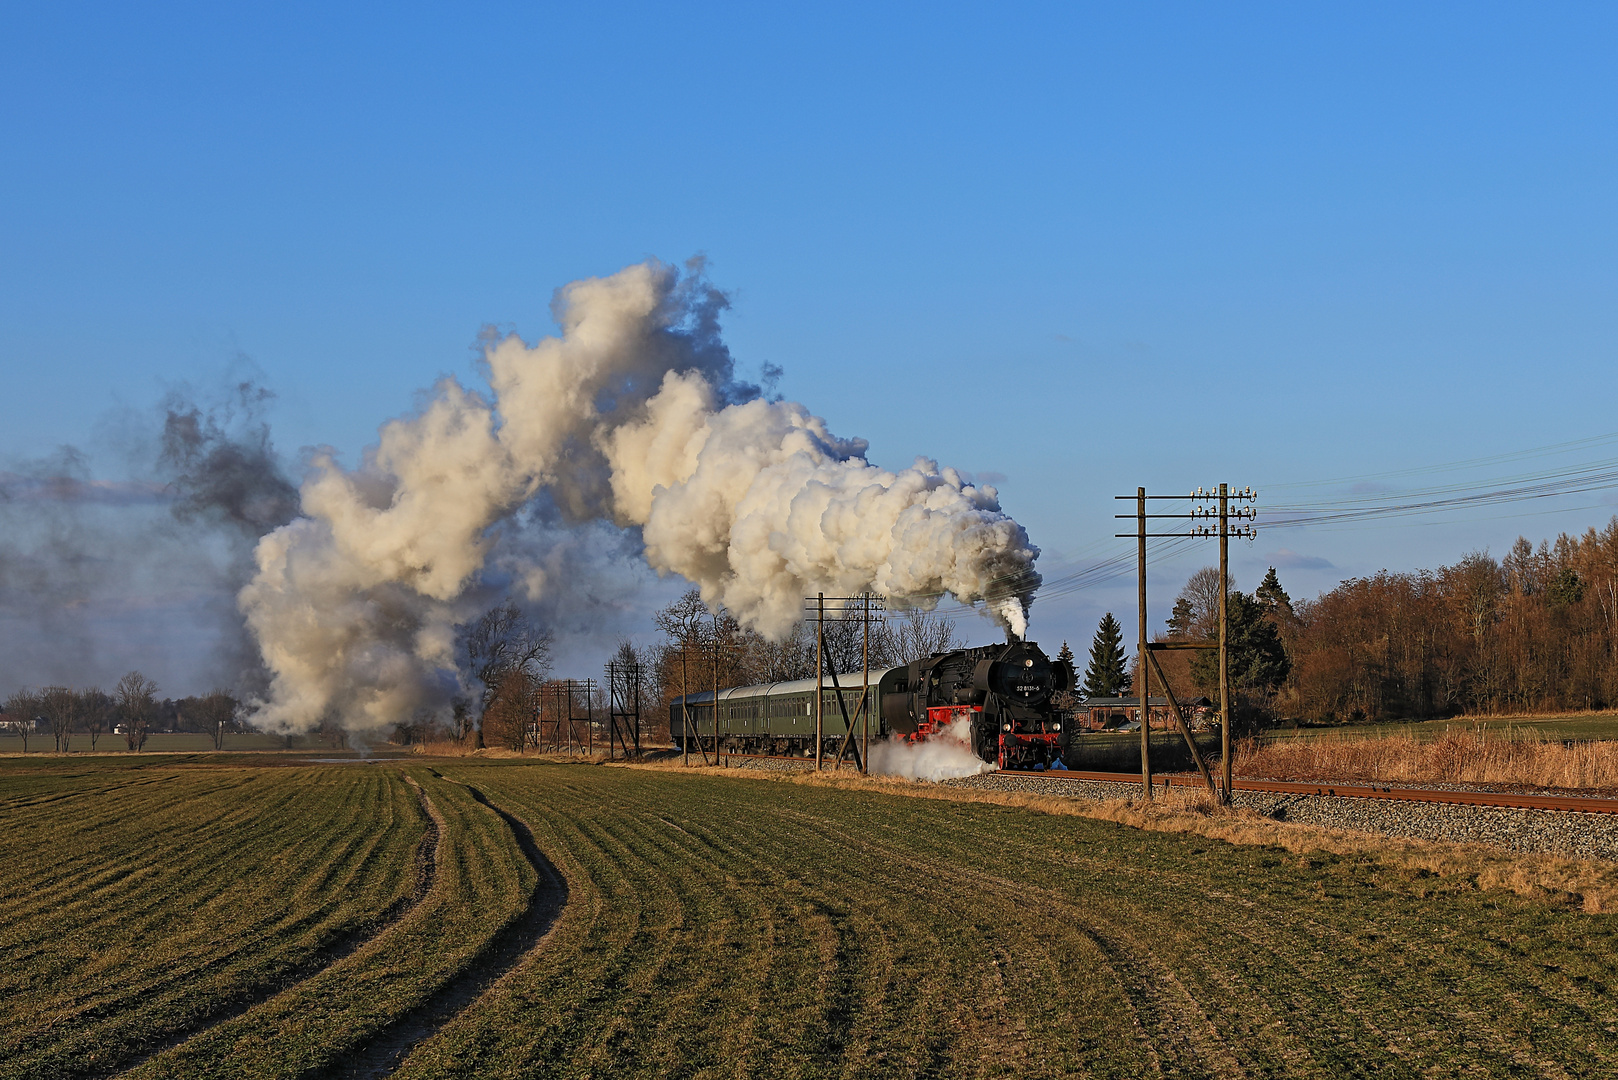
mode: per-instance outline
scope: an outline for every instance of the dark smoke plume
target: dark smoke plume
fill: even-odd
[[[298,508],[298,494],[274,451],[267,422],[262,419],[262,411],[274,394],[246,380],[233,387],[233,401],[207,412],[177,394],[166,400],[159,466],[170,475],[169,486],[175,496],[172,513],[182,521],[213,521],[236,525],[255,538],[294,519]],[[230,429],[239,416],[241,423]]]
[[[265,682],[261,661],[236,606],[235,594],[252,573],[252,547],[258,537],[291,519],[297,513],[297,492],[273,446],[263,412],[272,395],[252,380],[239,380],[224,393],[202,402],[179,392],[170,394],[153,414],[111,414],[98,426],[109,442],[95,454],[67,445],[47,456],[0,465],[0,692],[51,683],[108,686],[134,667],[158,679],[165,694],[180,695],[222,685],[250,694]]]

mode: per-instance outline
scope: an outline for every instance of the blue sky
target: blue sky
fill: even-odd
[[[1617,9],[1600,4],[1126,5],[418,5],[19,5],[0,8],[0,391],[8,405],[0,456],[12,463],[72,442],[113,473],[106,416],[147,408],[175,385],[210,386],[243,354],[279,396],[271,416],[281,449],[331,443],[349,459],[440,374],[469,375],[480,325],[547,333],[552,289],[654,255],[674,262],[704,252],[716,283],[734,292],[726,336],[745,370],[781,365],[781,391],[870,442],[873,461],[902,466],[921,453],[1002,482],[1002,501],[1047,552],[1046,570],[1112,550],[1112,495],[1225,481],[1327,498],[1349,486],[1322,482],[1467,459],[1615,432]],[[1278,560],[1293,595],[1311,595],[1350,575],[1448,562],[1466,551],[1603,523],[1618,509],[1611,492],[1420,520],[1270,532],[1236,550],[1240,587]],[[1102,610],[1134,611],[1129,577],[1035,608],[1034,637],[1088,639]],[[1154,611],[1203,560],[1186,553],[1154,574]],[[1608,444],[1569,459],[1618,457]],[[1452,475],[1388,480],[1394,489]]]

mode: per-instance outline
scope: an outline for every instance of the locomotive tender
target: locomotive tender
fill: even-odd
[[[1066,661],[1051,661],[1036,643],[1014,640],[1002,644],[944,652],[902,666],[870,671],[872,739],[896,736],[913,742],[936,738],[965,720],[969,721],[970,747],[981,759],[1004,768],[1042,768],[1066,753],[1068,736],[1052,697],[1075,686],[1075,672]],[[723,752],[814,757],[814,678],[724,689],[718,691],[718,749]],[[672,699],[669,727],[676,746],[714,749],[714,694],[706,691]],[[823,753],[834,757],[848,730],[829,674],[821,682]],[[840,674],[844,701],[859,736],[863,726],[855,714],[861,691],[861,674]]]

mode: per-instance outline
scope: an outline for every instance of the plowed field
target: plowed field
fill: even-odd
[[[778,1076],[1606,1076],[1618,1074],[1618,920],[1456,882],[1391,871],[1366,858],[1287,853],[1008,807],[778,782],[577,765],[477,762],[224,767],[211,763],[0,765],[0,1076]]]

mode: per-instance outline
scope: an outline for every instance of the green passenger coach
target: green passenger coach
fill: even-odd
[[[718,743],[721,751],[814,757],[815,731],[814,678],[718,690]],[[714,747],[714,694],[710,691],[673,698],[670,708],[670,731],[676,748]],[[904,686],[907,668],[897,667],[870,671],[870,736],[874,740],[889,733],[883,721],[882,697],[899,692]],[[826,753],[834,755],[848,731],[830,675],[822,680],[823,715],[822,738]],[[844,703],[851,719],[855,719],[862,690],[862,673],[838,674]],[[863,724],[855,720],[856,734],[863,734]]]

